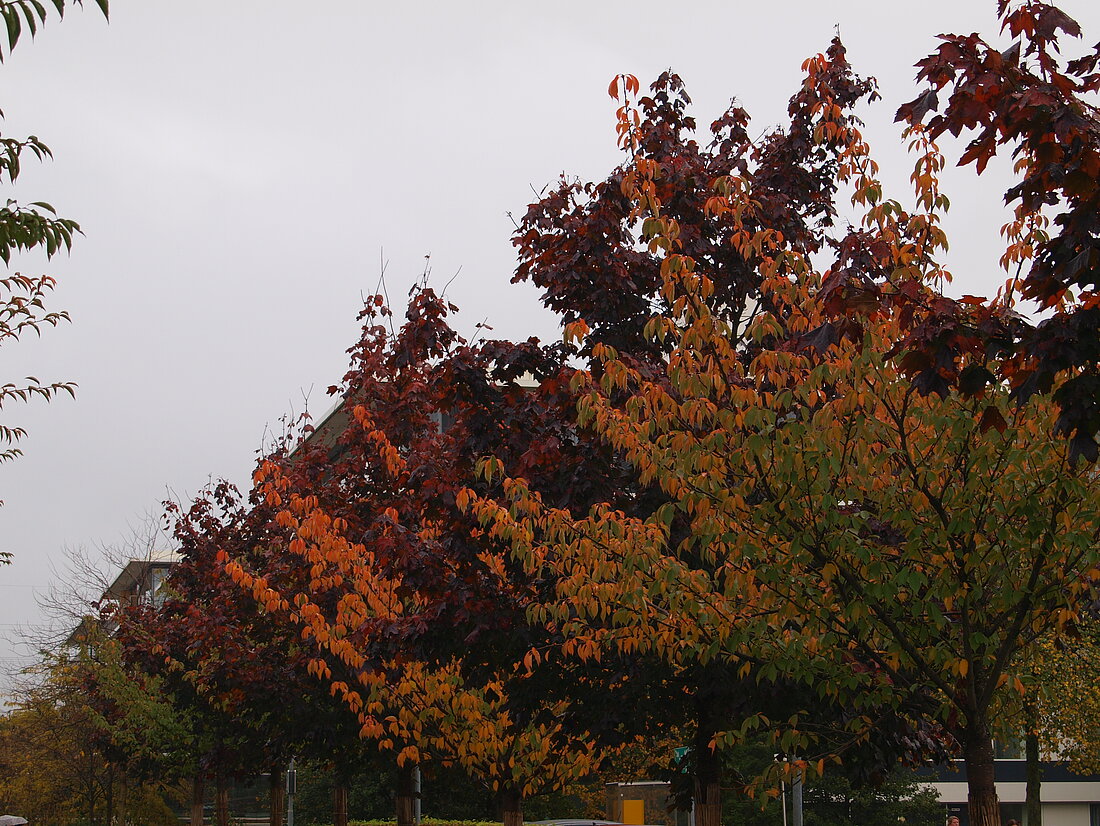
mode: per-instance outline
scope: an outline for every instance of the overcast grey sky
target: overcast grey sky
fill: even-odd
[[[938,31],[994,32],[994,0],[718,2],[488,1],[461,3],[252,0],[113,0],[110,24],[91,8],[50,24],[0,66],[4,135],[38,134],[54,151],[53,163],[27,166],[14,197],[51,202],[85,229],[69,257],[49,263],[28,256],[15,269],[52,272],[61,282],[52,305],[70,310],[74,323],[0,352],[2,382],[28,375],[79,382],[77,399],[5,409],[5,423],[27,426],[26,457],[0,468],[0,548],[16,553],[14,564],[0,568],[0,674],[25,662],[26,652],[13,644],[15,625],[42,623],[33,596],[64,563],[64,548],[122,542],[132,524],[171,493],[184,498],[215,475],[244,483],[265,430],[307,398],[314,413],[328,408],[324,389],[343,375],[361,295],[373,292],[384,257],[390,294],[399,303],[429,255],[437,286],[462,269],[447,293],[462,309],[461,330],[486,319],[500,337],[556,336],[532,289],[507,284],[514,265],[508,213],[522,214],[533,193],[563,172],[599,179],[618,161],[607,84],[615,72],[633,72],[645,84],[670,65],[685,78],[700,124],[709,123],[737,95],[761,129],[780,122],[806,56],[825,49],[838,24],[856,69],[879,78],[884,100],[866,112],[867,134],[901,196],[912,165],[900,150],[891,114],[914,93],[912,64],[933,49]],[[1002,183],[996,169],[976,183],[971,171],[948,174],[956,290],[981,293],[996,289]],[[1089,44],[1100,38],[1100,5],[1093,0],[1064,0],[1062,7],[1082,23]]]

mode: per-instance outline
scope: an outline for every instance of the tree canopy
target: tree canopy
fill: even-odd
[[[731,660],[764,679],[793,678],[822,694],[852,703],[851,732],[857,742],[877,726],[872,705],[906,696],[954,737],[968,763],[973,823],[997,822],[989,716],[998,692],[1025,690],[1017,672],[1021,657],[1043,633],[1073,624],[1098,577],[1096,542],[1100,516],[1093,468],[1075,461],[1081,447],[1059,437],[1060,403],[986,382],[979,386],[905,381],[901,372],[927,362],[913,331],[927,332],[927,319],[943,303],[940,215],[949,205],[936,180],[944,162],[929,131],[912,124],[906,134],[916,155],[914,208],[884,197],[869,149],[822,82],[838,57],[833,53],[807,60],[807,86],[817,91],[811,110],[821,117],[812,139],[836,152],[836,181],[851,187],[853,202],[866,211],[862,224],[834,241],[835,262],[819,270],[799,243],[761,219],[763,201],[749,173],[716,178],[706,212],[730,217],[732,246],[757,264],[761,296],[753,319],[742,328],[730,323],[713,269],[687,252],[679,220],[663,208],[664,167],[636,152],[621,185],[650,252],[662,251],[663,294],[668,310],[650,319],[645,333],[669,347],[664,376],[652,377],[598,337],[591,348],[600,368],[577,378],[588,391],[579,404],[581,417],[630,458],[643,482],[657,482],[672,500],[645,519],[602,505],[585,515],[544,503],[527,479],[505,479],[506,502],[475,504],[489,531],[508,541],[531,569],[554,572],[558,598],[542,609],[550,621],[567,624],[578,656],[598,656],[591,633],[611,631],[618,645],[685,661]],[[633,152],[643,132],[630,97],[637,85],[627,78],[619,135]],[[994,354],[975,344],[946,363],[962,377],[982,372]],[[795,716],[780,741],[804,756],[812,752],[818,735]],[[1090,368],[1068,363],[1051,380],[1071,383]],[[876,301],[860,307],[853,299],[852,288],[876,291]],[[585,338],[591,326],[580,316],[566,334]],[[839,753],[825,747],[818,769]],[[1013,235],[1010,256],[1022,254]],[[744,731],[715,737],[737,740]]]
[[[612,82],[622,160],[602,181],[563,180],[528,208],[513,237],[520,259],[513,281],[532,281],[564,325],[562,343],[465,341],[449,322],[455,308],[423,283],[413,291],[398,330],[381,296],[367,300],[336,410],[299,444],[262,456],[247,497],[218,484],[175,515],[184,558],[163,609],[132,612],[121,642],[217,735],[198,759],[217,774],[248,749],[262,749],[273,765],[302,745],[294,718],[328,714],[400,765],[399,821],[411,820],[411,766],[432,762],[460,766],[499,795],[508,826],[521,822],[523,797],[572,783],[638,737],[683,736],[698,824],[718,826],[725,753],[761,741],[779,756],[760,771],[817,776],[843,765],[856,780],[885,776],[900,761],[960,755],[967,763],[972,824],[998,823],[991,739],[994,713],[1033,693],[1036,651],[1075,650],[1100,581],[1100,482],[1096,475],[1096,211],[1100,118],[1086,98],[1100,87],[1100,53],[1063,62],[1057,36],[1078,34],[1075,23],[1047,4],[997,5],[1013,46],[999,53],[977,36],[949,36],[920,66],[921,95],[898,112],[913,160],[912,198],[887,193],[853,107],[876,97],[875,82],[855,75],[840,39],[806,61],[784,125],[751,139],[747,113],[735,103],[711,125],[709,145],[700,145],[682,80],[667,71],[645,92],[630,74]],[[1014,152],[1019,180],[1007,195],[1016,212],[1004,231],[1006,288],[992,299],[945,297],[941,134],[977,133],[959,160],[981,171],[997,151]],[[1020,314],[1020,299],[1040,305],[1036,321]],[[854,208],[854,227],[837,218]]]

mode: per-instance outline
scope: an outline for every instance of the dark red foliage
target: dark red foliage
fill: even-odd
[[[397,576],[420,598],[421,611],[369,622],[352,632],[358,649],[367,655],[369,668],[392,658],[446,659],[463,650],[468,663],[521,655],[546,632],[527,623],[525,611],[533,595],[545,586],[515,570],[509,582],[502,582],[479,557],[488,545],[476,518],[456,505],[456,493],[465,486],[487,493],[494,487],[480,476],[476,464],[489,454],[501,459],[510,475],[526,477],[544,491],[548,503],[581,507],[619,494],[638,500],[629,466],[575,422],[576,398],[569,386],[573,374],[563,345],[543,346],[533,339],[518,344],[492,340],[470,345],[452,330],[447,319],[453,308],[427,287],[413,292],[402,327],[392,336],[384,322],[388,310],[372,299],[362,311],[363,335],[350,352],[353,364],[337,389],[342,404],[283,464],[293,491],[315,496],[327,514],[346,520],[348,538],[371,548],[381,573]],[[310,590],[270,567],[278,558],[294,557],[280,550],[267,564],[253,557],[257,568],[274,586],[292,594]],[[370,431],[380,431],[401,453],[405,469],[395,478],[384,462]],[[350,412],[362,404],[370,421],[366,428]],[[429,522],[437,527],[434,537],[426,541],[418,531]],[[333,609],[341,585],[327,597]],[[399,531],[388,513],[397,512]]]
[[[1080,26],[1052,4],[1030,0],[1016,5],[1000,0],[997,5],[1003,28],[1015,41],[1004,52],[990,46],[978,35],[942,35],[938,50],[918,63],[918,78],[927,88],[898,111],[897,119],[924,126],[933,137],[946,133],[972,136],[958,164],[973,164],[979,174],[999,151],[1027,161],[1018,181],[1005,193],[1005,201],[1032,213],[1042,210],[1054,216],[1051,237],[1040,248],[1020,283],[1020,293],[1043,309],[1041,320],[1033,324],[989,302],[944,301],[919,311],[905,348],[918,348],[925,356],[906,365],[923,390],[936,391],[960,384],[960,356],[968,354],[995,359],[997,377],[1010,381],[1020,399],[1052,391],[1061,411],[1056,428],[1071,438],[1073,453],[1094,462],[1098,455],[1095,436],[1100,430],[1100,319],[1096,307],[1100,294],[1100,113],[1089,99],[1100,89],[1100,44],[1077,60],[1064,61],[1060,55],[1060,36],[1080,37]],[[980,389],[970,376],[963,390]],[[1073,370],[1071,378],[1058,379],[1059,372]]]
[[[813,109],[825,89],[841,109],[840,124],[854,117],[849,110],[861,100],[876,98],[875,83],[853,75],[840,40],[834,40],[828,50],[829,68],[817,89],[805,85],[789,102],[790,125],[753,141],[748,132],[749,114],[735,103],[710,126],[710,144],[704,149],[694,138],[696,121],[686,113],[690,100],[679,77],[667,71],[652,84],[650,94],[637,101],[641,114],[638,155],[661,164],[656,184],[664,215],[679,222],[683,254],[691,256],[715,283],[715,302],[736,331],[743,328],[758,296],[759,274],[755,261],[746,261],[729,243],[733,222],[728,213],[708,215],[704,205],[715,196],[714,180],[731,175],[748,177],[761,208],[748,229],[772,228],[781,231],[795,249],[809,254],[820,250],[836,215],[836,147],[814,141],[814,131],[821,118]],[[647,251],[629,217],[632,205],[622,191],[622,181],[632,160],[627,160],[600,183],[562,179],[557,187],[529,207],[513,239],[521,260],[512,281],[530,281],[543,290],[543,303],[569,324],[582,318],[592,330],[586,348],[598,342],[616,346],[630,360],[658,358],[663,346],[642,333],[651,316],[669,309],[661,295],[660,257]]]
[[[351,760],[359,753],[358,728],[317,679],[307,675],[307,663],[318,653],[298,638],[293,628],[270,621],[253,599],[228,579],[216,556],[223,550],[247,560],[266,555],[266,550],[286,532],[274,523],[272,509],[248,504],[229,483],[220,482],[205,490],[185,509],[174,503],[167,504],[181,558],[169,574],[166,597],[160,605],[126,606],[116,613],[117,636],[127,660],[145,673],[161,676],[180,709],[188,714],[196,730],[197,765],[207,772],[254,774],[259,769],[283,766],[292,755],[316,754],[324,759]]]

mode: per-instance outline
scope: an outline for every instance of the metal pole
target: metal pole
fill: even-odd
[[[287,773],[286,783],[287,797],[287,826],[294,826],[294,797],[296,790],[296,779],[295,758],[291,757],[290,764]]]
[[[414,789],[414,824],[420,824],[421,820],[421,772],[419,765],[415,765],[413,773]]]
[[[801,769],[798,769],[792,782],[792,826],[803,826],[803,773]]]
[[[781,779],[781,790],[782,812],[782,818],[783,826],[788,826],[786,783]]]

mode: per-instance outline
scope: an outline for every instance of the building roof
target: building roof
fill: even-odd
[[[132,559],[127,561],[115,578],[107,587],[100,598],[100,602],[112,601],[121,603],[130,597],[140,595],[141,589],[152,587],[153,583],[149,581],[149,576],[152,571],[158,569],[167,569],[180,561],[180,554],[171,550],[153,550],[143,559]],[[80,622],[67,637],[64,644],[68,646],[74,646],[85,640],[93,627],[98,626],[100,621],[97,616],[89,615],[82,618]]]
[[[146,559],[130,559],[104,592],[102,599],[119,600],[133,594],[145,580],[151,570],[157,568],[167,568],[180,561],[178,552],[166,550],[150,551]]]

